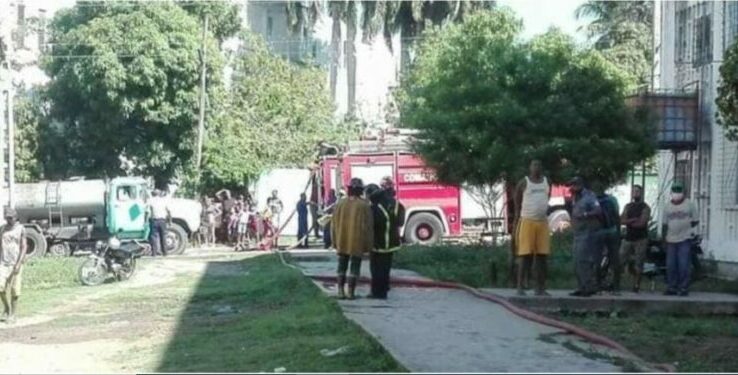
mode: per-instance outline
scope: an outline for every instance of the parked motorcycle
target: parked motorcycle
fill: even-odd
[[[95,250],[83,264],[79,267],[79,277],[82,284],[89,286],[99,285],[105,282],[108,278],[113,277],[118,281],[124,281],[130,279],[133,275],[136,269],[137,259],[141,257],[146,250],[147,246],[135,240],[128,240],[123,242],[115,237],[111,237],[107,243],[98,243]]]
[[[666,244],[659,240],[650,239],[646,256],[646,261],[644,262],[643,275],[651,279],[652,289],[654,289],[655,283],[654,278],[661,277],[666,278],[667,271],[666,266]],[[702,240],[700,236],[696,236],[691,239],[691,263],[692,267],[691,271],[690,284],[702,278],[702,267],[700,257],[703,253],[701,245]]]

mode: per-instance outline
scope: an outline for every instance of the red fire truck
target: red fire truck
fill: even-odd
[[[346,151],[335,148],[330,153],[321,155],[318,180],[325,201],[330,190],[335,189],[337,193],[354,177],[361,178],[365,184],[373,183],[378,184],[384,176],[391,176],[394,180],[398,199],[406,208],[406,214],[404,232],[405,242],[421,244],[433,244],[444,238],[461,237],[464,233],[463,218],[461,210],[463,189],[457,185],[448,185],[437,182],[434,172],[431,168],[427,167],[421,158],[410,150],[408,143],[414,133],[404,130],[395,130],[394,133],[385,132],[375,137],[365,137],[361,141],[350,142]],[[567,188],[556,186],[552,190],[551,206],[549,220],[553,228],[561,228],[568,222],[569,216],[565,209],[565,200],[569,194]]]

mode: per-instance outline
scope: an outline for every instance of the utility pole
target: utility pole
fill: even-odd
[[[208,26],[208,15],[205,13],[203,21],[202,40],[200,56],[201,60],[201,72],[200,103],[200,107],[198,129],[198,142],[196,158],[197,175],[199,180],[201,172],[202,153],[205,127],[206,84],[206,38]]]

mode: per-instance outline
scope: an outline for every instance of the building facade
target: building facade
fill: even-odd
[[[336,85],[334,95],[337,117],[342,117],[349,112],[349,103],[351,94],[349,88],[349,72],[347,68],[347,52],[351,47],[347,37],[347,28],[345,22],[340,22],[341,36],[337,51],[331,48],[333,22],[326,9],[322,11],[313,30],[305,35],[296,35],[289,30],[286,8],[287,1],[251,1],[241,4],[241,15],[245,26],[250,30],[262,36],[273,52],[292,61],[313,62],[326,71],[326,86],[330,88],[330,76],[333,65],[336,70]],[[355,86],[355,117],[372,127],[385,127],[387,111],[390,103],[391,90],[398,85],[400,72],[400,48],[399,35],[393,41],[394,55],[390,50],[381,36],[365,44],[359,27],[354,43],[356,65]]]
[[[693,93],[697,100],[697,111],[694,148],[688,151],[660,151],[659,170],[660,200],[662,204],[668,197],[669,186],[675,179],[685,182],[689,194],[699,207],[700,219],[698,233],[703,236],[706,257],[717,262],[718,272],[724,275],[738,275],[738,143],[730,141],[724,137],[724,132],[717,120],[717,110],[715,103],[719,81],[719,71],[724,53],[738,38],[738,2],[728,1],[659,1],[656,5],[654,22],[655,50],[654,87],[657,92]]]

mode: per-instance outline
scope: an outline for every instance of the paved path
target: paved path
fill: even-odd
[[[616,372],[623,371],[608,360],[596,359],[602,356],[588,356],[564,346],[563,341],[588,350],[602,352],[603,348],[595,348],[561,331],[517,317],[501,306],[476,298],[463,291],[438,289],[402,288],[393,288],[388,301],[379,301],[362,298],[354,301],[340,301],[341,306],[347,317],[355,321],[371,334],[407,368],[415,372]],[[312,260],[297,263],[310,274],[335,275],[335,260],[319,261]],[[398,276],[418,276],[410,271],[392,271]],[[319,284],[329,293],[334,293],[333,285]],[[360,288],[359,295],[367,295],[368,287]],[[368,275],[368,264],[363,266],[362,275]]]

